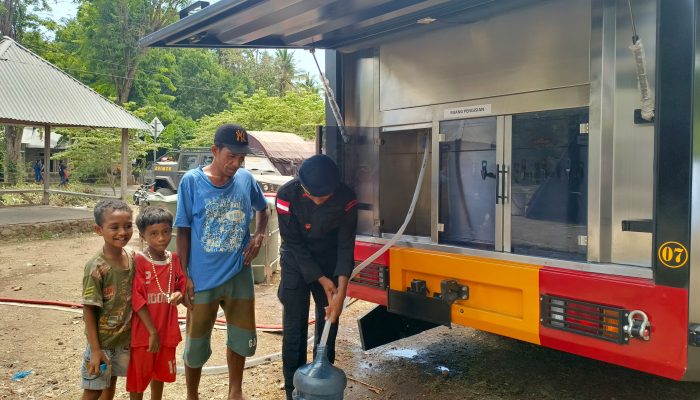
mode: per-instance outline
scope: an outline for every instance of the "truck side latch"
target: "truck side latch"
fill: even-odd
[[[407,288],[407,291],[411,293],[423,295],[427,295],[428,292],[427,288],[427,284],[425,280],[413,279],[411,282],[411,286]]]
[[[641,339],[645,341],[650,340],[650,332],[651,328],[648,317],[643,311],[639,310],[635,310],[629,312],[627,324],[624,325],[623,329],[624,333],[630,337],[635,338]]]
[[[468,286],[464,285],[460,285],[456,280],[441,280],[441,290],[440,299],[449,304],[451,304],[456,300],[467,300],[469,297],[469,290]]]

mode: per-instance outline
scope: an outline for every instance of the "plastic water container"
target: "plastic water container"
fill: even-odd
[[[327,357],[327,351],[326,346],[318,346],[315,359],[312,362],[301,367],[296,371],[293,378],[293,382],[295,389],[292,396],[294,400],[342,400],[347,381],[345,373],[340,369],[331,364]]]

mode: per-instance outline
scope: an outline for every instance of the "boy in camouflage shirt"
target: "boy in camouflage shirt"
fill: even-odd
[[[101,200],[94,208],[95,232],[104,238],[103,248],[86,263],[83,281],[82,301],[86,335],[88,342],[81,369],[83,394],[82,400],[113,399],[116,386],[117,376],[126,376],[127,368],[129,362],[132,309],[131,300],[131,290],[133,274],[133,260],[131,254],[124,249],[133,234],[132,219],[132,212],[129,206],[121,200]]]

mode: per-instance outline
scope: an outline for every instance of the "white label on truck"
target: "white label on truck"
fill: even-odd
[[[468,118],[480,116],[491,115],[491,104],[485,104],[481,105],[477,105],[462,107],[446,109],[444,111],[444,119],[464,118]]]

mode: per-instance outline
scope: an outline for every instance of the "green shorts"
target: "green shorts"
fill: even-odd
[[[211,356],[211,335],[219,307],[223,309],[227,325],[227,347],[237,354],[246,357],[251,356],[255,353],[257,342],[255,323],[255,308],[253,274],[250,266],[243,266],[240,272],[227,282],[215,288],[195,293],[194,304],[187,314],[185,348],[183,358],[186,365],[192,368],[201,368]]]

